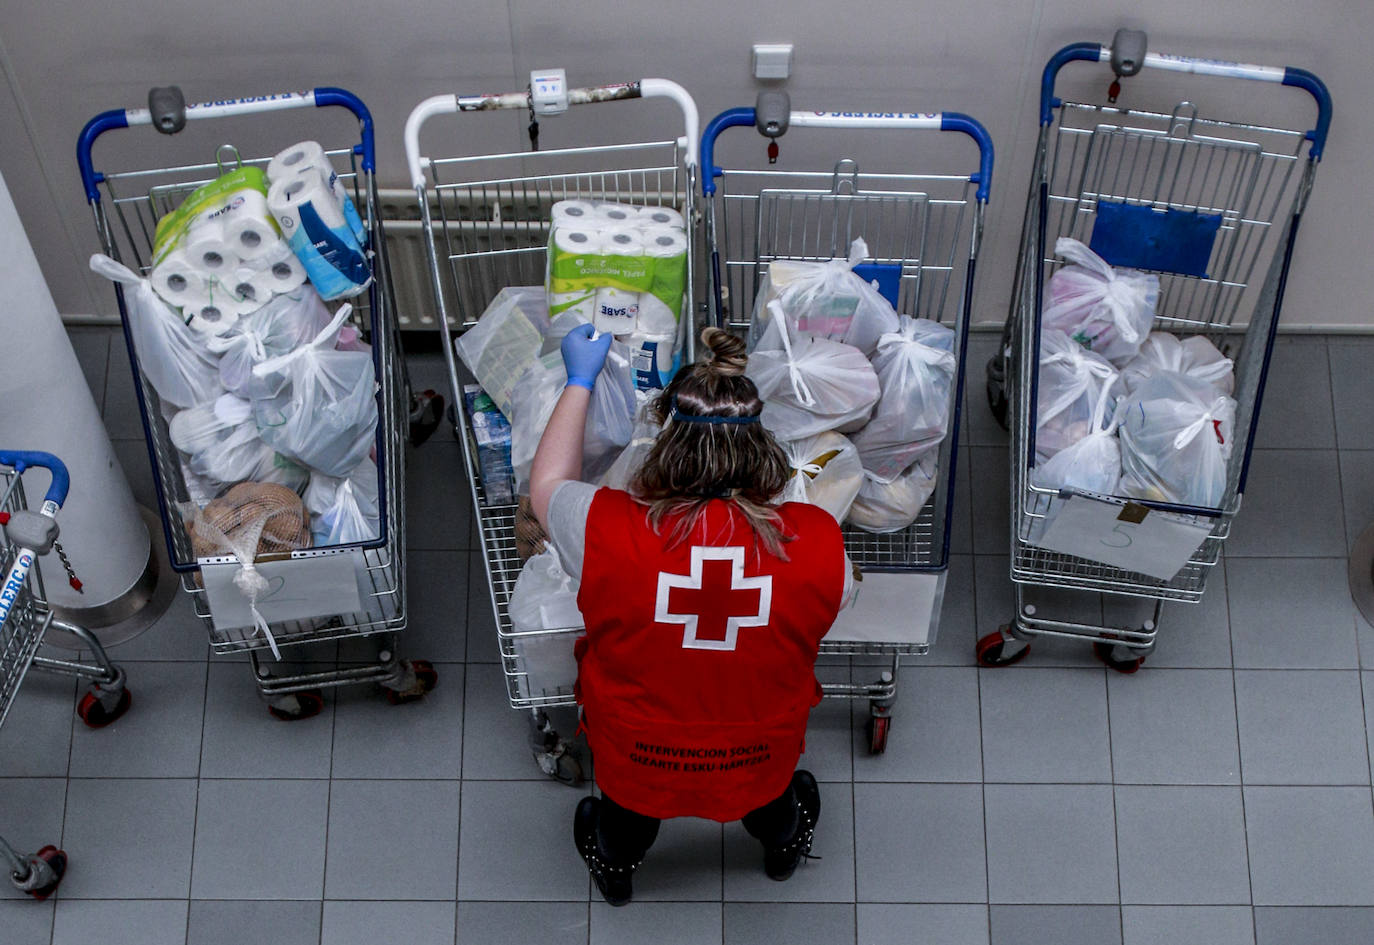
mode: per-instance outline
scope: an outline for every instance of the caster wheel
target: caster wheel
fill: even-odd
[[[319,690],[307,690],[288,694],[270,702],[268,708],[271,715],[281,721],[295,721],[307,719],[318,715],[324,707],[323,693]]]
[[[560,738],[553,751],[545,752],[534,752],[533,755],[540,770],[551,779],[568,786],[575,787],[581,786],[585,781],[585,773],[580,759],[570,746]]]
[[[445,399],[431,388],[411,395],[409,417],[409,434],[412,445],[417,447],[423,444],[437,429],[444,414]]]
[[[882,754],[886,751],[888,737],[891,726],[891,716],[871,716],[867,726],[869,738],[869,753],[874,754]]]
[[[984,636],[976,644],[976,658],[980,665],[992,668],[1012,665],[1023,659],[1030,652],[1030,643],[1009,638],[1004,634],[1008,627],[1004,626],[997,631]]]
[[[34,858],[43,862],[51,873],[52,878],[42,886],[33,889],[25,890],[29,896],[39,901],[44,901],[57,889],[64,875],[68,865],[68,858],[66,853],[48,844],[38,851]]]
[[[437,685],[438,675],[429,661],[416,659],[409,661],[409,665],[414,674],[415,680],[412,686],[405,690],[386,689],[386,695],[389,702],[393,705],[398,705],[416,701],[422,698]]]
[[[91,728],[101,728],[110,724],[123,716],[130,706],[132,699],[130,689],[124,688],[113,708],[108,709],[104,706],[95,692],[87,692],[81,700],[77,708],[77,714],[84,724]]]
[[[990,410],[997,423],[1005,430],[1009,430],[1008,419],[1009,403],[1005,388],[1005,371],[1000,356],[994,356],[987,364],[987,378],[986,391]]]
[[[1093,643],[1093,652],[1100,661],[1110,668],[1122,674],[1133,674],[1138,671],[1145,659],[1144,655],[1121,656],[1116,644],[1099,641]],[[1130,648],[1120,647],[1121,651],[1128,651]]]

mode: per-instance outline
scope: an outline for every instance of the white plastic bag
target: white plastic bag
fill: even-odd
[[[523,374],[538,355],[549,326],[547,293],[542,286],[528,287],[508,287],[502,290],[485,309],[476,324],[456,339],[455,350],[486,393],[506,417],[510,418],[511,393]]]
[[[936,447],[945,437],[949,416],[950,393],[957,364],[954,352],[954,331],[935,322],[902,316],[899,331],[882,335],[872,362],[880,384],[881,395],[871,420],[851,437],[867,473],[879,482],[891,483],[919,456]]]
[[[749,339],[751,351],[757,345],[774,315],[769,303],[779,301],[793,331],[848,344],[871,356],[883,334],[898,330],[897,315],[892,306],[874,286],[854,273],[852,269],[868,257],[868,247],[862,238],[852,241],[848,259],[838,258],[820,262],[781,259],[771,261],[755,303]]]
[[[1132,392],[1147,377],[1162,370],[1185,374],[1209,382],[1222,394],[1231,395],[1234,389],[1234,362],[1225,356],[1208,340],[1201,336],[1190,336],[1181,340],[1173,334],[1165,332],[1153,332],[1147,338],[1136,357],[1126,364],[1121,373],[1122,384],[1127,393]]]
[[[168,425],[169,437],[177,448],[188,455],[186,467],[191,473],[225,484],[247,481],[276,483],[298,491],[307,483],[308,471],[278,453],[261,439],[248,402],[231,394],[224,394],[213,402],[182,410],[173,416]]]
[[[1116,386],[1119,375],[1115,368],[1101,356],[1080,346],[1061,331],[1046,328],[1041,334],[1038,371],[1036,433],[1035,444],[1037,463],[1047,460],[1061,450],[1086,437],[1093,429],[1093,415],[1103,388]]]
[[[512,642],[521,666],[526,674],[527,693],[535,694],[571,691],[577,678],[578,669],[574,649],[579,633],[541,633],[550,630],[574,630],[583,626],[583,619],[576,602],[579,585],[564,572],[555,550],[550,544],[546,549],[530,558],[523,567],[511,595],[508,610],[515,633]]]
[[[872,533],[888,533],[905,528],[914,522],[935,490],[937,484],[936,473],[937,467],[935,455],[931,454],[920,459],[889,483],[882,483],[865,474],[862,485],[848,513],[847,522]]]
[[[1072,264],[1055,271],[1046,285],[1041,329],[1057,329],[1119,367],[1134,357],[1150,330],[1158,300],[1159,286],[1158,276],[1130,269],[1115,269],[1080,241],[1062,237],[1056,240],[1055,253]]]
[[[311,529],[315,548],[375,540],[379,535],[379,484],[376,464],[370,460],[365,460],[346,478],[329,477],[318,473],[312,475],[304,496],[306,506],[311,512]]]
[[[127,286],[125,294],[128,322],[141,369],[160,398],[169,404],[183,408],[210,402],[223,393],[216,357],[186,325],[176,311],[157,295],[149,281],[108,256],[96,254],[89,259],[92,271]]]
[[[1161,371],[1145,379],[1117,408],[1122,462],[1121,494],[1128,496],[1209,508],[1218,507],[1224,495],[1227,481],[1227,463],[1232,451],[1236,402],[1204,381],[1174,372]]]
[[[769,303],[774,315],[759,345],[747,360],[746,375],[754,382],[764,403],[762,422],[778,439],[797,440],[834,430],[848,432],[859,429],[867,421],[880,395],[878,378],[867,358],[856,347],[803,334],[793,339],[777,302]]]
[[[839,522],[843,521],[863,482],[863,469],[853,444],[843,434],[825,432],[800,440],[779,442],[792,470],[780,497],[779,502],[797,501],[815,505],[826,510]]]
[[[332,317],[317,293],[308,283],[288,293],[277,295],[255,312],[241,319],[231,335],[207,338],[208,349],[219,354],[219,376],[225,388],[239,397],[270,396],[278,392],[285,379],[279,375],[256,379],[252,375],[253,367],[265,360],[287,354],[315,337],[329,325]]]
[[[313,339],[290,353],[258,363],[253,369],[254,378],[266,378],[278,372],[290,381],[273,396],[253,399],[253,413],[263,439],[277,451],[329,476],[344,476],[357,467],[369,453],[375,441],[378,417],[375,395],[376,382],[372,358],[364,353],[333,350],[340,329],[351,313],[351,305],[343,305],[328,326]]]
[[[661,429],[654,416],[653,407],[656,397],[649,392],[639,391],[636,396],[639,403],[630,442],[618,456],[601,480],[600,484],[617,490],[628,491],[635,475],[642,466],[654,444]]]
[[[1057,452],[1046,461],[1037,463],[1032,472],[1032,481],[1037,487],[1056,490],[1065,489],[1107,495],[1116,495],[1121,476],[1121,450],[1114,423],[1107,420],[1108,407],[1113,398],[1112,388],[1104,386],[1100,393],[1091,419],[1089,432],[1085,437]]]

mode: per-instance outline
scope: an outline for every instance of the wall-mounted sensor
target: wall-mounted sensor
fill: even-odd
[[[752,48],[752,62],[753,74],[756,79],[775,80],[788,78],[791,70],[793,51],[793,44],[754,44]]]

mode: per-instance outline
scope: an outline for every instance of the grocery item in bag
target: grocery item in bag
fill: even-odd
[[[1158,300],[1159,286],[1158,276],[1130,269],[1115,269],[1080,241],[1062,237],[1056,240],[1055,253],[1072,264],[1055,271],[1046,284],[1041,329],[1057,329],[1119,367],[1134,357],[1150,330]]]
[[[579,585],[562,568],[555,549],[549,546],[525,562],[513,588],[508,609],[514,633],[511,641],[526,677],[527,690],[533,694],[560,691],[571,691],[577,677],[577,664],[574,652],[577,633],[544,633],[539,631],[581,628],[584,622],[576,602]]]
[[[756,350],[749,356],[745,374],[753,380],[765,405],[760,420],[779,439],[801,439],[831,430],[854,431],[866,423],[881,394],[878,379],[872,365],[859,349],[843,343],[800,334],[794,341],[778,302],[769,303],[774,315]]]
[[[290,353],[258,363],[252,371],[259,380],[280,372],[288,381],[274,396],[253,399],[254,416],[264,441],[285,455],[325,474],[342,477],[354,469],[369,453],[375,440],[378,415],[375,393],[375,375],[372,358],[364,353],[334,350],[338,333],[353,310],[345,303],[328,326],[313,339]]]
[[[889,483],[883,483],[866,474],[845,521],[866,531],[877,533],[890,533],[907,527],[915,521],[936,487],[936,455],[930,454],[919,459]]]
[[[372,541],[380,535],[379,483],[377,466],[370,460],[365,460],[348,477],[340,479],[319,474],[312,475],[304,496],[305,505],[311,513],[311,529],[314,547],[322,547]]]
[[[511,393],[516,384],[537,356],[549,323],[547,294],[543,287],[506,287],[496,296],[483,312],[476,325],[466,331],[454,341],[456,352],[500,411],[509,419]]]
[[[656,398],[642,392],[636,394],[639,402],[630,442],[615,460],[601,480],[601,484],[617,490],[628,491],[635,475],[642,466],[661,429],[656,417],[654,405]]]
[[[1226,489],[1227,463],[1232,451],[1236,401],[1220,393],[1206,381],[1174,372],[1161,371],[1145,379],[1117,406],[1122,466],[1121,493],[1128,496],[1209,508],[1218,508]]]
[[[511,462],[512,431],[510,423],[478,385],[464,385],[464,399],[476,443],[484,497],[486,505],[505,505],[515,501],[513,472]]]
[[[1126,364],[1121,373],[1122,384],[1127,393],[1131,392],[1147,377],[1162,370],[1185,374],[1211,383],[1221,394],[1232,395],[1234,388],[1234,362],[1225,356],[1207,339],[1201,336],[1192,336],[1182,339],[1168,332],[1153,332],[1148,336],[1136,357]]]
[[[1115,424],[1108,422],[1108,410],[1113,398],[1112,388],[1104,386],[1099,394],[1087,435],[1076,442],[1060,450],[1047,460],[1036,464],[1032,471],[1032,483],[1041,488],[1058,490],[1065,489],[1107,495],[1116,494],[1121,475],[1121,451]]]
[[[875,287],[854,273],[853,269],[868,257],[868,246],[862,238],[851,243],[849,257],[821,262],[780,259],[770,261],[765,279],[756,298],[749,339],[751,350],[757,346],[774,315],[770,303],[779,302],[793,330],[852,345],[871,357],[883,333],[898,331],[897,315],[892,306]]]
[[[1116,386],[1119,376],[1117,370],[1101,356],[1080,346],[1061,331],[1046,328],[1041,334],[1038,372],[1035,447],[1037,462],[1046,460],[1061,450],[1084,438],[1092,431],[1094,411],[1103,388]]]
[[[178,314],[154,292],[150,282],[108,256],[94,254],[89,261],[93,271],[125,286],[126,316],[141,370],[159,397],[168,404],[183,408],[212,401],[224,392],[215,357],[186,325]]]
[[[945,436],[950,414],[950,394],[957,365],[954,349],[954,331],[935,322],[901,316],[899,331],[882,335],[872,362],[880,384],[881,395],[870,421],[851,437],[867,473],[879,482],[891,482],[919,456],[938,446]]]
[[[235,483],[245,480],[283,485],[295,491],[305,486],[310,473],[262,441],[253,418],[251,403],[230,394],[225,394],[208,404],[203,404],[177,412],[168,422],[169,438],[178,449],[187,454],[186,468],[192,473],[220,483]]]
[[[289,293],[276,296],[252,314],[240,320],[232,334],[206,340],[207,347],[220,355],[218,367],[221,381],[226,389],[240,397],[269,396],[276,393],[285,380],[280,374],[254,380],[252,369],[262,361],[289,353],[316,336],[329,325],[332,317],[317,293],[307,284]]]
[[[807,503],[823,508],[839,522],[843,521],[863,482],[863,470],[856,450],[851,442],[840,433],[825,432],[804,439],[779,442],[792,470],[778,501],[783,502],[793,501]]]

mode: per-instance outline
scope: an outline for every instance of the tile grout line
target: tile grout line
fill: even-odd
[[[1250,891],[1250,901],[1251,931],[1252,937],[1256,935],[1256,919],[1254,899],[1254,886],[1253,865],[1250,852],[1248,814],[1246,803],[1243,751],[1240,729],[1240,715],[1238,695],[1237,670],[1235,664],[1235,644],[1232,628],[1229,588],[1229,573],[1226,569],[1225,556],[1221,559],[1223,587],[1226,592],[1227,608],[1227,635],[1232,664],[1230,670],[1237,744],[1237,764],[1238,786],[1240,793],[1242,820],[1242,829],[1244,841],[1247,872],[1247,885]]]

